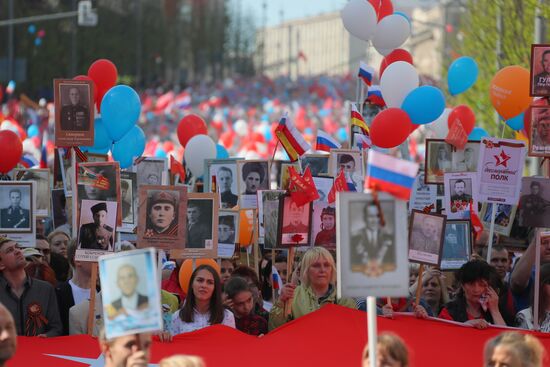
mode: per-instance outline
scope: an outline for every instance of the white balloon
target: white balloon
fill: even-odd
[[[382,75],[380,82],[380,87],[384,101],[388,107],[393,107],[400,108],[405,98],[411,91],[419,86],[419,77],[417,72],[413,65],[403,61],[398,61],[391,64],[387,67]]]
[[[367,41],[371,40],[374,35],[377,23],[377,15],[375,10],[371,4],[366,0],[352,0],[347,3],[341,11],[341,16],[344,26],[348,31],[350,33],[360,39]]]
[[[242,137],[248,134],[248,125],[246,121],[242,119],[238,119],[234,124],[234,131],[235,131],[237,135]]]
[[[215,142],[207,135],[196,135],[189,140],[185,148],[184,155],[185,161],[188,168],[195,177],[201,177],[204,172],[204,160],[216,158],[217,151]]]
[[[392,14],[385,17],[377,24],[374,35],[373,44],[376,49],[387,50],[393,50],[401,46],[409,37],[411,33],[411,29],[410,24],[404,16],[397,14]]]
[[[392,49],[380,49],[375,47],[375,48],[379,54],[383,55],[381,56],[386,56],[392,52],[394,50]]]
[[[447,136],[449,131],[448,128],[448,117],[453,108],[445,108],[445,109],[441,116],[437,119],[431,123],[425,125],[427,129],[433,131],[435,135],[435,138],[439,138],[443,139]]]

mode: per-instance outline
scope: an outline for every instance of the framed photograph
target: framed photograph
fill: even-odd
[[[259,229],[259,243],[263,243],[265,249],[273,249],[278,247],[278,233],[280,216],[279,213],[281,197],[285,195],[286,191],[284,190],[259,190],[258,207]]]
[[[346,192],[337,194],[336,208],[337,228],[337,267],[338,275],[337,288],[339,297],[363,297],[367,296],[384,297],[401,297],[408,295],[409,274],[407,256],[408,241],[407,230],[407,214],[405,202],[384,193],[379,193],[377,202],[370,193],[354,193]]]
[[[142,185],[162,185],[166,184],[166,174],[168,170],[167,159],[155,158],[148,157],[144,159],[140,159],[134,164],[133,168],[137,175],[137,183],[138,187]]]
[[[313,179],[314,183],[319,194],[319,199],[316,200],[316,202],[323,202],[328,203],[328,196],[333,185],[334,181],[333,177],[321,177],[317,176],[316,178],[314,175]]]
[[[132,231],[137,226],[138,208],[137,176],[135,172],[121,171],[120,174],[120,188],[122,224],[121,230],[128,231]]]
[[[77,174],[76,178],[77,188],[77,198],[79,203],[83,200],[110,201],[114,201],[120,204],[120,169],[119,162],[89,162],[77,163]],[[122,215],[120,206],[118,206],[117,223],[120,227],[122,224]]]
[[[94,146],[94,83],[89,80],[54,79],[55,126],[55,145],[64,147],[77,146]]]
[[[13,169],[13,179],[19,181],[32,181],[36,182],[36,216],[42,217],[43,216],[50,216],[50,173],[49,169]]]
[[[413,209],[410,222],[409,251],[409,260],[413,262],[436,266],[440,266],[442,247],[444,241],[445,231],[446,216],[438,214],[428,214]]]
[[[550,106],[531,106],[531,127],[529,132],[530,136],[529,143],[529,156],[544,157],[550,156]],[[550,60],[550,52],[548,56]]]
[[[313,205],[311,233],[311,237],[313,240],[313,245],[324,247],[328,249],[335,250],[336,248],[336,234],[337,230],[336,223],[336,209],[334,204],[330,204],[326,201],[315,201]]]
[[[73,150],[70,150],[71,153],[66,153],[56,148],[59,165],[59,169],[61,174],[62,182],[62,187],[64,188],[66,197],[72,197],[73,185],[75,185],[75,178],[76,154],[71,154]]]
[[[443,174],[451,172],[477,172],[478,160],[480,146],[479,142],[471,141],[467,142],[464,150],[459,150],[447,143],[442,139],[426,139],[425,168],[425,184],[443,184]]]
[[[235,252],[236,244],[238,239],[239,221],[239,214],[237,211],[225,210],[219,210],[218,215],[218,243],[217,258],[232,258]]]
[[[211,184],[213,177],[216,176],[216,184],[219,197],[220,209],[231,209],[236,207],[238,203],[238,194],[237,163],[237,159],[228,159],[224,160],[209,160],[205,161],[207,175],[208,179],[204,183],[204,192],[212,192]]]
[[[304,170],[309,167],[313,176],[328,175],[329,173],[328,167],[329,159],[329,154],[305,154],[300,159],[302,169]]]
[[[117,203],[113,202],[93,200],[82,200],[79,222],[78,243],[75,260],[82,261],[97,261],[98,257],[108,252],[114,252],[116,220],[117,212]]]
[[[472,209],[477,210],[476,173],[446,173],[444,176],[444,182],[445,198],[444,202],[445,212],[448,219],[470,219],[470,203],[472,203]]]
[[[71,210],[71,206],[67,204],[67,198],[65,197],[65,193],[63,189],[52,189],[51,192],[51,198],[53,226],[57,229],[59,227],[68,223],[68,214],[67,210]]]
[[[521,192],[519,203],[519,225],[525,227],[550,227],[550,179],[545,178],[527,177],[523,177],[522,181]]]
[[[531,79],[530,86],[530,96],[535,96],[546,97],[550,96],[550,44],[533,44],[531,47],[531,62],[530,75]]]
[[[102,296],[104,326],[107,339],[140,333],[158,331],[163,329],[162,310],[157,265],[157,258],[155,248],[125,251],[110,255],[99,257],[99,275],[102,287],[101,298]]]
[[[237,172],[240,197],[240,208],[245,209],[257,209],[257,190],[270,190],[269,177],[269,160],[248,160],[244,161],[242,160],[237,162]]]
[[[362,155],[360,150],[332,149],[330,153],[329,164],[329,174],[335,178],[342,169],[344,171],[350,190],[359,192],[363,191],[363,183],[364,177]]]
[[[517,209],[517,205],[501,204],[495,204],[496,206],[495,223],[494,228],[495,232],[505,236],[509,236],[512,228]],[[480,218],[485,228],[489,228],[491,220],[492,212],[492,207],[493,203],[483,203],[480,213]]]
[[[437,191],[438,185],[426,184],[425,181],[425,172],[421,171],[417,176],[413,185],[411,193],[411,197],[409,203],[409,213],[413,210],[422,210],[427,207],[433,204],[434,206],[432,212],[436,211],[437,196]]]
[[[185,217],[188,207],[188,199],[187,188],[182,186],[143,185],[138,188],[139,192],[139,221],[140,225],[137,227],[138,243],[138,248],[154,247],[169,252],[186,249],[186,224]]]
[[[289,163],[291,162],[283,162],[281,165],[281,172],[279,184],[279,189],[284,190],[288,190],[288,189],[290,182],[290,174],[289,167],[294,167],[294,168],[298,174],[302,174],[300,164],[299,162]]]
[[[464,264],[469,261],[472,252],[473,236],[471,228],[471,222],[468,220],[447,220],[445,227],[445,239],[444,239],[440,269],[446,271],[457,270]]]
[[[5,181],[0,181],[0,233],[33,233],[35,226],[35,208],[34,204],[35,200],[35,185],[33,181],[27,182]]]
[[[294,201],[290,195],[286,195],[280,199],[280,207],[279,211],[282,216],[279,222],[279,239],[280,247],[307,246],[310,242],[311,203],[300,206]]]

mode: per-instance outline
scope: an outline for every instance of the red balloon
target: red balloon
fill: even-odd
[[[370,129],[372,143],[377,146],[383,148],[392,148],[398,146],[406,140],[413,128],[411,120],[408,114],[400,108],[389,108],[377,114],[373,120]]]
[[[450,130],[452,126],[456,121],[460,121],[467,135],[469,135],[475,126],[475,122],[476,118],[474,113],[468,106],[464,105],[459,105],[453,109],[450,113],[448,117],[448,126]]]
[[[384,71],[389,65],[395,62],[400,61],[404,61],[412,65],[413,65],[413,59],[411,54],[407,51],[403,49],[394,49],[391,53],[384,57],[380,65],[379,72],[379,77],[381,78]]]
[[[374,8],[377,14],[378,18],[378,22],[385,17],[394,13],[393,5],[391,1],[392,0],[369,0],[369,1]]]
[[[105,93],[116,84],[117,79],[118,75],[116,66],[110,60],[104,59],[99,59],[91,64],[88,70],[88,76],[93,80],[98,91],[96,102],[98,110],[102,99]]]
[[[202,134],[207,135],[208,131],[205,121],[199,116],[194,114],[190,114],[182,118],[178,125],[177,132],[178,138],[182,146],[185,147],[187,143],[190,139],[196,135]]]
[[[98,89],[94,81],[89,76],[85,75],[79,75],[75,77],[74,76],[73,80],[88,80],[92,81],[93,85],[94,101],[97,101],[98,91]]]
[[[22,143],[17,134],[10,130],[2,130],[0,133],[0,147],[3,147],[2,152],[2,157],[0,160],[0,173],[5,174],[14,168],[20,161],[22,156],[23,148]]]
[[[527,138],[530,139],[531,131],[532,109],[533,106],[548,106],[549,104],[547,99],[545,98],[539,98],[541,99],[536,99],[532,102],[530,107],[528,108],[524,114],[524,129],[526,133]]]

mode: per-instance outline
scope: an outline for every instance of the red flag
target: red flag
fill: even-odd
[[[462,124],[459,120],[456,120],[454,124],[452,124],[448,134],[444,141],[460,150],[464,149],[467,143],[468,139],[468,135],[465,130]]]
[[[331,203],[335,202],[336,198],[336,193],[339,192],[344,192],[349,191],[349,190],[345,175],[343,170],[339,170],[341,171],[335,179],[332,187],[328,195],[328,199],[329,203]]]
[[[305,171],[303,176],[300,176],[296,171],[294,167],[290,166],[289,169],[290,179],[289,190],[293,201],[297,203],[298,206],[302,206],[319,198],[319,195],[314,183],[309,167]]]
[[[185,170],[182,164],[178,161],[171,155],[170,156],[170,171],[174,174],[178,174],[180,182],[184,182],[185,181],[186,175]]]
[[[476,238],[481,234],[484,228],[482,223],[479,217],[475,211],[474,210],[472,205],[472,201],[470,201],[470,214],[472,226],[474,230]]]

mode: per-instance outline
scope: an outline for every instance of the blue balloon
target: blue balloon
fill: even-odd
[[[522,113],[506,121],[506,123],[509,127],[515,131],[523,130],[524,126],[524,113]]]
[[[135,90],[128,86],[124,85],[117,85],[109,90],[104,96],[101,105],[101,115],[108,133],[112,141],[118,141],[135,126],[140,114],[141,106],[140,99]]]
[[[93,153],[102,154],[106,154],[111,149],[112,141],[109,136],[106,129],[105,125],[102,118],[97,117],[99,118],[95,118],[94,125],[94,146],[84,146],[80,147],[82,151]]]
[[[409,116],[413,124],[421,125],[432,122],[439,118],[443,113],[445,109],[445,99],[443,94],[440,89],[432,86],[422,86],[413,90],[408,94],[403,102],[401,107]]]
[[[342,127],[341,128],[340,127],[336,133],[336,138],[341,142],[346,141],[348,138],[348,134],[346,130],[346,128]]]
[[[112,151],[113,159],[120,162],[120,168],[129,168],[133,163],[134,159],[140,157],[145,149],[145,135],[142,129],[138,126],[134,125],[127,134],[113,144]]]
[[[39,133],[39,129],[37,125],[31,124],[27,129],[27,135],[30,139],[31,138],[38,136],[40,132]]]
[[[490,137],[490,136],[483,128],[479,127],[474,127],[474,128],[468,137],[468,140],[475,141],[479,141],[484,137]]]
[[[28,27],[28,33],[30,34],[34,34],[36,31],[36,26],[34,24],[30,24]]]
[[[447,76],[448,87],[450,94],[454,96],[464,92],[474,85],[477,79],[479,70],[476,62],[472,57],[463,56],[453,61],[449,68]]]
[[[34,42],[35,46],[40,46],[42,43],[42,39],[40,38],[36,38]]]
[[[219,144],[216,144],[216,148],[217,152],[216,155],[216,159],[225,159],[229,158],[229,154],[225,147]]]

